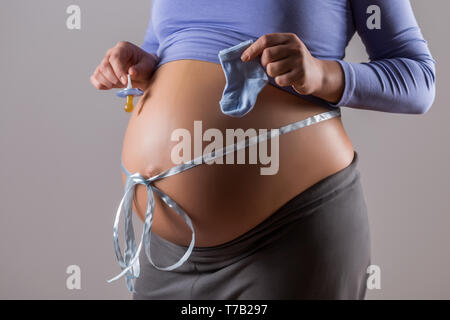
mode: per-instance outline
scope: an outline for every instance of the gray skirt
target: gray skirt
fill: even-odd
[[[366,293],[367,269],[370,264],[370,236],[367,210],[358,168],[358,155],[355,150],[352,163],[340,171],[321,180],[289,201],[268,218],[244,234],[226,243],[210,247],[195,247],[189,259],[180,267],[172,271],[160,271],[153,267],[142,250],[139,257],[141,268],[140,276],[136,279],[133,299],[234,299],[363,299]],[[151,254],[156,265],[168,265],[179,259],[188,247],[175,244],[152,233]]]

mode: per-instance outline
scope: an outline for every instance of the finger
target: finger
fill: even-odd
[[[90,81],[93,85],[96,88],[100,90],[105,90],[107,89],[104,85],[100,83],[94,75],[91,75],[90,80]]]
[[[99,66],[99,70],[104,77],[113,85],[119,85],[120,81],[118,77],[115,74],[109,62],[107,57],[105,57],[102,61]]]
[[[109,89],[111,89],[113,87],[113,83],[112,83],[103,75],[99,69],[98,68],[94,74],[94,75],[99,82],[104,86]]]
[[[133,80],[145,80],[149,78],[151,74],[150,73],[151,65],[149,65],[149,62],[144,59],[141,59],[140,62],[132,66],[128,69],[128,72]]]
[[[275,77],[289,72],[295,68],[295,66],[293,62],[293,59],[285,59],[273,62],[272,62],[267,65],[266,70],[267,74],[271,77]]]
[[[132,80],[132,84],[133,88],[137,88],[143,91],[145,91],[149,84],[149,82],[148,81],[144,81]]]
[[[119,44],[116,48],[111,54],[108,61],[112,67],[113,70],[116,76],[121,82],[123,85],[127,85],[127,74],[128,68],[127,64],[130,57],[129,49],[124,45]]]
[[[294,52],[289,45],[277,45],[264,49],[261,56],[261,63],[263,67],[265,67],[271,62],[272,62],[283,59],[294,53]]]
[[[247,61],[251,60],[260,54],[261,54],[264,49],[278,44],[282,44],[288,41],[292,36],[291,34],[287,33],[269,33],[271,34],[266,34],[260,37],[251,45],[243,52],[241,56],[243,61]]]
[[[292,84],[298,80],[299,78],[300,72],[298,69],[294,69],[290,71],[281,75],[276,76],[274,79],[277,85],[278,84],[280,86],[288,86]]]

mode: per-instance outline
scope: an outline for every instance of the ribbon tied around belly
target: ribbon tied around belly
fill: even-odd
[[[148,259],[153,266],[159,270],[166,271],[174,270],[183,264],[189,257],[193,250],[195,242],[195,232],[190,218],[187,214],[177,203],[161,190],[154,186],[153,182],[177,174],[226,155],[289,132],[321,122],[341,115],[340,108],[336,108],[281,127],[260,134],[214,151],[206,155],[202,155],[192,160],[183,163],[171,168],[146,180],[140,173],[131,174],[124,166],[122,161],[121,164],[123,170],[127,176],[125,187],[125,192],[117,210],[113,228],[114,247],[117,258],[122,269],[122,272],[107,282],[115,281],[126,274],[126,281],[129,291],[134,292],[134,287],[133,280],[139,276],[139,254],[142,248],[142,243],[144,243],[145,251]],[[175,263],[166,267],[160,267],[155,265],[151,259],[150,250],[150,231],[153,219],[154,209],[154,193],[159,197],[183,219],[192,231],[192,239],[184,255]],[[146,186],[148,194],[147,207],[141,239],[137,249],[132,221],[132,203],[134,196],[134,192],[136,184],[142,184]],[[124,255],[125,257],[122,256],[118,238],[118,226],[120,217],[122,210],[122,206],[125,212],[125,241],[126,245]]]
[[[167,176],[166,172],[147,179],[146,179],[139,173],[130,174],[121,164],[127,176],[125,187],[125,192],[117,210],[113,227],[113,231],[114,247],[117,258],[123,271],[107,282],[111,282],[116,280],[125,275],[127,287],[130,292],[135,292],[133,280],[138,277],[140,272],[139,259],[139,255],[142,248],[144,242],[145,252],[148,259],[155,268],[164,271],[169,271],[175,269],[183,264],[189,257],[193,249],[195,241],[195,234],[191,219],[179,205],[165,193],[152,184],[155,181]],[[183,219],[192,231],[192,239],[188,248],[183,256],[175,263],[166,267],[160,267],[155,265],[151,258],[150,247],[150,240],[151,238],[150,231],[153,220],[154,210],[154,193],[158,196]],[[132,219],[133,211],[132,204],[135,188],[137,184],[142,184],[146,186],[148,195],[147,206],[141,239],[139,244],[136,248],[136,243]],[[119,243],[118,228],[122,207],[125,214],[125,246],[124,257],[122,255]]]

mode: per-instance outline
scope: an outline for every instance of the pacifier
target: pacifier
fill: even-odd
[[[141,90],[137,88],[132,88],[131,78],[129,74],[127,75],[128,81],[127,86],[125,89],[119,90],[116,94],[118,97],[127,98],[126,105],[125,103],[124,110],[127,112],[132,112],[133,110],[133,97],[136,96],[140,96],[143,94],[142,90]]]

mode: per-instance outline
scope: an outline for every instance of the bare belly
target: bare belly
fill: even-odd
[[[227,242],[246,232],[267,218],[288,201],[322,179],[348,166],[353,158],[353,147],[339,116],[283,135],[279,136],[279,160],[278,173],[271,175],[261,175],[262,164],[204,164],[154,183],[184,208],[191,218],[196,232],[196,247],[212,246]],[[313,104],[268,84],[262,90],[252,111],[242,118],[232,118],[221,113],[219,104],[225,83],[225,77],[220,65],[208,62],[192,60],[179,60],[166,63],[155,71],[150,84],[131,115],[123,144],[122,159],[125,166],[131,173],[138,172],[147,178],[176,165],[171,158],[172,148],[180,142],[170,140],[174,129],[185,128],[194,136],[194,120],[201,120],[203,132],[209,128],[216,128],[225,133],[225,129],[247,128],[262,129],[276,128],[327,111],[327,108]],[[152,231],[163,238],[180,245],[189,245],[192,232],[182,219],[156,197],[155,209]],[[142,221],[146,208],[147,195],[145,186],[137,185],[134,208]]]

